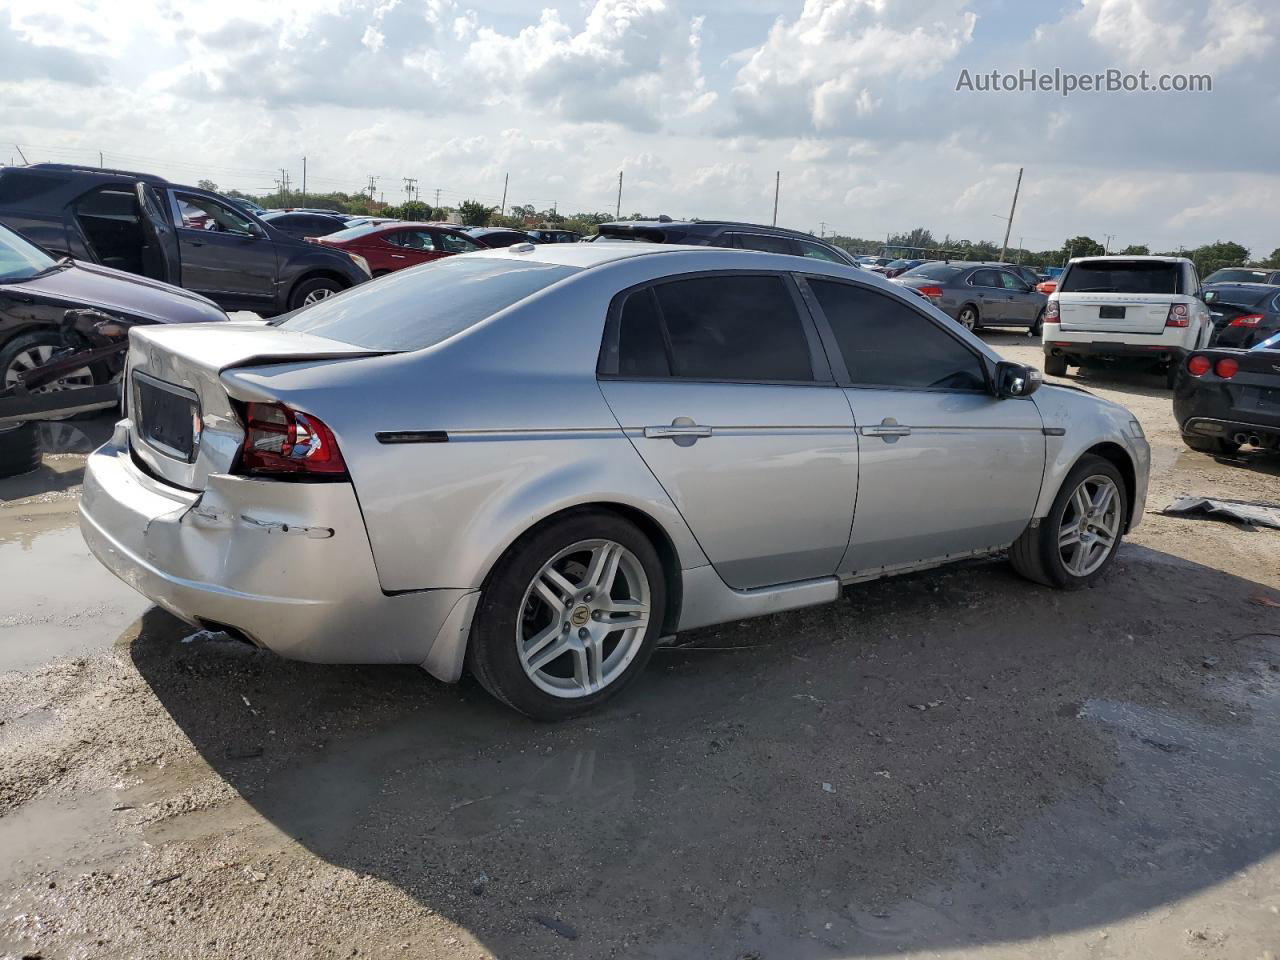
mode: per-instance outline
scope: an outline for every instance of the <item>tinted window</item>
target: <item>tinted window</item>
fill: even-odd
[[[70,178],[65,175],[46,172],[10,168],[0,173],[0,203],[19,203],[53,191],[67,184]]]
[[[54,266],[55,261],[41,250],[6,228],[0,226],[0,279],[5,281],[23,279],[27,279]]]
[[[382,229],[382,225],[370,223],[365,224],[340,230],[330,235],[329,239],[336,241],[343,241],[352,240],[367,236]]]
[[[999,275],[1000,282],[1005,289],[1026,292],[1027,286],[1021,279],[1006,271],[1002,271]]]
[[[246,235],[252,235],[254,228],[243,212],[234,207],[203,196],[174,192],[182,214],[182,227]]]
[[[755,234],[731,234],[735,241],[735,245],[745,249],[792,255],[795,251],[790,238]]]
[[[432,234],[428,231],[401,231],[386,237],[386,241],[392,245],[425,252],[431,252],[437,250]]]
[[[942,388],[985,391],[986,383],[982,364],[977,355],[924,316],[890,296],[852,285],[811,279],[809,283],[830,323],[853,383],[860,385],[882,385],[909,388]]]
[[[822,245],[804,240],[798,240],[801,256],[808,257],[834,263],[847,263],[833,251]]]
[[[647,287],[628,295],[620,313],[618,351],[618,373],[622,376],[645,377],[670,376],[670,368],[663,330],[653,290]]]
[[[577,267],[475,257],[451,257],[387,275],[375,283],[362,284],[273,321],[283,327],[375,350],[396,351],[416,350],[436,344],[553,284],[580,271]]]
[[[1175,262],[1085,260],[1070,265],[1058,288],[1064,293],[1100,293],[1167,294],[1181,293],[1179,264]]]
[[[1002,285],[998,272],[990,269],[976,270],[970,278],[969,282],[974,286],[989,287],[999,287]]]
[[[926,263],[905,272],[902,277],[921,277],[941,281],[948,281],[959,275],[965,268],[953,266],[945,263]]]
[[[695,278],[661,284],[654,288],[671,348],[671,370],[675,376],[706,379],[808,381],[813,375],[808,342],[788,287],[781,277],[740,275]]]

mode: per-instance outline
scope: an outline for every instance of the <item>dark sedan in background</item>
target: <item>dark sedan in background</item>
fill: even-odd
[[[259,215],[260,220],[287,235],[299,239],[323,236],[345,229],[347,225],[347,218],[335,215],[305,212],[270,212]]]
[[[1033,334],[1040,333],[1047,296],[1036,291],[1023,279],[1007,267],[1002,265],[961,263],[934,261],[914,268],[894,279],[927,299],[969,330],[975,330],[985,326],[1004,326],[1025,327]]]
[[[599,225],[597,239],[608,241],[615,240],[722,247],[786,254],[846,265],[856,265],[853,257],[844,250],[808,234],[774,226],[728,221],[676,221],[665,216],[654,220],[636,220],[607,223]]]
[[[897,259],[884,266],[883,273],[887,278],[893,278],[898,276],[927,262],[921,259]]]
[[[1276,334],[1280,329],[1280,287],[1259,283],[1216,283],[1203,286],[1204,298],[1209,307],[1214,326],[1213,346],[1248,348]]]
[[[1227,455],[1233,454],[1242,446],[1249,445],[1274,451],[1280,450],[1280,334],[1274,336],[1248,350],[1217,348],[1192,352],[1185,360],[1174,382],[1173,410],[1184,441],[1192,450]]]
[[[224,310],[205,298],[181,289],[118,270],[66,258],[59,259],[0,225],[0,390],[15,388],[23,375],[46,363],[62,347],[92,347],[127,335],[127,327],[138,324],[203,322],[227,320]],[[122,367],[123,353],[90,366],[69,371],[44,389],[66,389],[106,382]],[[62,331],[67,310],[97,310],[106,316],[90,316]]]
[[[463,231],[476,242],[481,245],[488,248],[504,248],[519,243],[535,243],[540,242],[528,233],[510,228],[498,227],[470,227]]]
[[[1203,284],[1224,283],[1255,283],[1275,285],[1280,285],[1280,270],[1267,268],[1233,267],[1216,270],[1203,279]]]

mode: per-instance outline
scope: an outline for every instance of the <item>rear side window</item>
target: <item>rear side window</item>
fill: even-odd
[[[1002,285],[997,271],[986,269],[974,272],[969,281],[971,285],[983,287],[999,287]]]
[[[0,173],[0,204],[21,203],[61,188],[69,182],[69,176],[40,171],[33,171],[16,168],[9,168]]]
[[[802,256],[834,263],[846,264],[846,262],[833,251],[823,245],[803,240],[798,240],[799,249]]]
[[[1059,288],[1062,293],[1180,294],[1185,292],[1179,264],[1174,262],[1134,260],[1130,261],[1082,260],[1069,266]]]
[[[808,282],[831,326],[853,384],[861,386],[885,386],[919,389],[987,390],[983,364],[977,355],[926,317],[890,296],[850,284],[812,279]]]
[[[397,271],[374,282],[362,284],[272,321],[285,329],[313,334],[372,350],[395,352],[417,350],[440,342],[554,284],[581,271],[578,267],[482,257],[449,257],[406,270]]]
[[[619,319],[618,371],[621,376],[670,376],[703,380],[808,382],[814,378],[809,342],[786,280],[778,276],[746,275],[718,275],[665,282],[654,287],[649,297],[642,296],[646,291],[630,294]]]

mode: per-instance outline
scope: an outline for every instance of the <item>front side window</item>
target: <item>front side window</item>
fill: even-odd
[[[823,245],[803,240],[797,240],[802,256],[834,263],[845,263],[838,255]]]
[[[1022,292],[1027,292],[1027,286],[1021,279],[1006,271],[1001,271],[999,275],[1000,282],[1004,289]]]
[[[397,246],[423,252],[432,252],[437,249],[432,234],[428,231],[404,231],[398,232],[386,238],[388,243]]]
[[[442,232],[436,235],[436,240],[445,253],[457,254],[470,252],[480,249],[479,245],[470,240],[454,234]]]
[[[196,229],[247,235],[251,235],[255,232],[251,222],[241,211],[207,197],[175,192],[175,196],[182,216],[181,226],[190,229]]]
[[[808,382],[814,377],[808,338],[787,282],[780,276],[748,275],[718,275],[663,282],[652,288],[651,298],[632,292],[620,312],[618,371],[623,376],[665,376],[703,380]]]
[[[884,386],[918,389],[986,390],[986,379],[981,358],[929,319],[891,296],[851,284],[810,278],[808,282],[829,322],[849,373],[851,383],[856,386]]]

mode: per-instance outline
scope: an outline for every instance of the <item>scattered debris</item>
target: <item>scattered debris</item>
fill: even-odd
[[[834,793],[834,788],[832,784],[827,782],[822,782],[821,785],[823,791],[829,793]]]
[[[113,812],[118,812],[131,810],[135,809],[134,805],[125,803],[115,805],[111,808]]]
[[[1276,608],[1280,608],[1280,602],[1262,595],[1250,597],[1250,602],[1256,605]]]
[[[224,631],[214,631],[203,629],[181,639],[181,643],[188,644],[199,641],[225,640],[230,638]]]
[[[1213,668],[1220,662],[1220,658],[1215,656],[1204,656],[1201,662],[1202,667],[1207,668]]]
[[[934,700],[923,703],[917,703],[909,704],[910,708],[919,711],[924,711],[937,708],[942,706],[945,701],[939,700]]]
[[[182,873],[175,873],[163,877],[151,879],[147,883],[147,887],[157,887],[166,884],[182,877]]]
[[[471,891],[473,895],[480,896],[484,894],[490,879],[485,872],[481,872],[472,886]]]
[[[1247,526],[1261,526],[1280,529],[1280,505],[1260,502],[1240,501],[1200,497],[1180,497],[1162,511],[1165,515],[1175,515],[1221,519],[1238,522]]]
[[[578,932],[571,926],[553,918],[535,914],[530,917],[531,919],[568,940],[576,940],[578,937]]]

